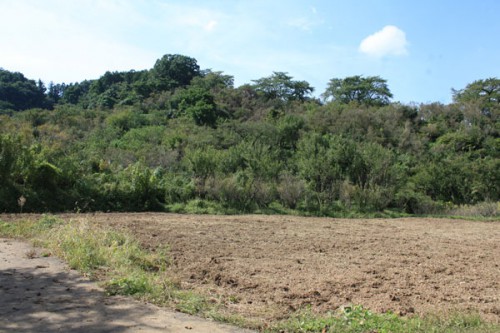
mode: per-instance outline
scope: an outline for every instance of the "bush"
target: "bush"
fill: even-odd
[[[436,214],[444,212],[445,208],[444,204],[440,202],[434,201],[428,196],[422,193],[416,191],[410,188],[406,188],[399,191],[395,196],[396,206],[402,208],[406,213],[413,214],[423,215],[432,214]]]
[[[469,217],[496,217],[500,216],[500,202],[483,202],[473,205],[461,205],[452,209],[447,212],[447,214],[451,215]]]
[[[294,176],[290,174],[286,173],[280,177],[280,182],[277,188],[277,190],[281,203],[286,207],[293,209],[297,208],[300,201],[304,199],[304,194],[306,190],[306,185],[305,181]]]
[[[163,183],[165,194],[165,204],[183,203],[195,198],[196,188],[195,184],[191,179],[186,176],[178,174],[171,173],[167,173],[163,178]]]

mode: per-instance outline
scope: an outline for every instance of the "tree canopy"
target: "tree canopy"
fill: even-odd
[[[256,91],[263,94],[265,98],[270,100],[275,99],[281,100],[286,102],[295,100],[302,101],[306,100],[310,94],[314,91],[314,88],[310,86],[308,82],[304,81],[293,81],[291,76],[284,72],[274,72],[271,76],[262,78],[257,80],[253,80]]]
[[[492,116],[496,114],[497,118],[500,111],[500,79],[496,78],[489,78],[487,79],[477,80],[467,85],[464,89],[458,90],[452,90],[453,96],[453,101],[461,103],[475,103],[479,105],[483,113]]]
[[[152,76],[157,82],[158,87],[163,90],[175,88],[189,85],[192,79],[200,75],[200,68],[195,59],[190,57],[176,54],[174,55],[168,54],[157,60],[151,72]]]
[[[344,78],[345,79],[335,78],[330,80],[326,89],[322,96],[325,101],[335,101],[346,104],[352,102],[356,102],[360,104],[372,106],[379,106],[388,105],[393,96],[388,87],[386,80],[376,76],[364,77],[357,75]]]
[[[10,72],[1,68],[0,69],[0,109],[11,109],[16,111],[39,107],[41,108],[49,106],[49,102],[45,95],[46,88],[41,81],[36,82],[28,79],[22,74],[17,72]]]

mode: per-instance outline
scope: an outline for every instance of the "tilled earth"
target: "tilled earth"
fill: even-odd
[[[384,219],[342,219],[252,215],[240,216],[181,215],[171,214],[126,214],[63,215],[64,218],[83,219],[125,229],[137,236],[143,245],[151,249],[168,244],[173,261],[169,274],[186,288],[191,288],[218,299],[225,298],[229,310],[251,318],[269,320],[283,318],[292,311],[308,306],[319,312],[333,311],[344,305],[357,304],[378,312],[392,311],[402,315],[437,313],[449,311],[476,312],[489,321],[500,323],[500,223],[428,218]]]

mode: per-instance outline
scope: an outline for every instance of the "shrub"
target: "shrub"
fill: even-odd
[[[448,211],[448,214],[453,215],[459,216],[476,217],[498,217],[500,214],[500,202],[483,202],[473,205],[462,205],[455,207]]]
[[[305,181],[294,176],[288,173],[284,173],[280,178],[280,181],[277,187],[277,191],[281,202],[284,206],[292,209],[296,208],[301,200],[303,200],[306,189],[306,185]]]

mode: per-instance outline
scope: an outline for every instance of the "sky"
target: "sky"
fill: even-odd
[[[31,79],[57,83],[69,83],[98,78],[107,71],[149,70],[164,54],[182,54],[196,59],[201,69],[210,69],[234,76],[236,86],[279,72],[286,72],[296,80],[305,80],[315,88],[315,97],[323,93],[330,79],[356,75],[379,76],[385,80],[394,96],[393,101],[404,103],[449,103],[452,99],[451,89],[461,89],[476,80],[500,76],[500,1],[494,0],[222,0],[0,0],[0,68],[21,73]]]

